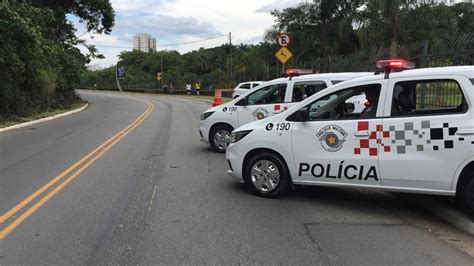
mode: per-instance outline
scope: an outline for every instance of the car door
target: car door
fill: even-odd
[[[236,103],[238,110],[238,119],[239,125],[243,125],[253,121],[260,120],[281,112],[285,107],[285,103],[287,100],[287,92],[288,82],[282,82],[267,85],[260,88],[246,96],[244,99]]]
[[[356,84],[333,91],[313,101],[304,107],[302,111],[307,113],[307,120],[302,122],[293,122],[291,139],[294,162],[297,172],[292,175],[293,183],[300,184],[316,183],[320,184],[331,183],[374,186],[380,186],[380,171],[378,165],[378,153],[379,149],[378,132],[382,119],[378,118],[383,110],[383,101],[385,94],[383,89],[387,83],[385,79],[368,84]],[[371,113],[367,112],[354,113],[355,109],[351,98],[360,96],[369,90],[378,94],[378,103],[374,103],[375,111]],[[363,117],[366,113],[370,115]]]
[[[472,115],[470,116],[466,99],[466,89],[471,87],[470,82],[467,78],[460,76],[439,76],[399,78],[390,80],[387,105],[385,112],[387,117],[383,121],[383,129],[389,131],[381,142],[387,150],[380,152],[380,165],[382,176],[382,185],[384,186],[447,191],[451,190],[454,175],[461,162],[470,156],[474,148],[472,136],[463,134],[463,130],[467,132],[473,129]]]

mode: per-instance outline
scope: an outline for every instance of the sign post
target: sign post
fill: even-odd
[[[290,45],[291,41],[290,35],[287,33],[280,33],[277,37],[276,41],[281,48],[275,53],[276,58],[282,63],[283,71],[284,73],[285,71],[285,65],[287,61],[291,59],[293,55],[289,49],[287,47]]]
[[[280,47],[287,47],[289,46],[291,42],[291,38],[290,38],[289,34],[285,33],[280,33],[277,38],[277,42]]]
[[[285,70],[284,67],[286,62],[291,59],[293,55],[290,50],[285,47],[281,47],[275,54],[276,58],[283,64],[283,71]]]

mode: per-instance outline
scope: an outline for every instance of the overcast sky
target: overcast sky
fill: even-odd
[[[90,64],[105,67],[115,64],[119,53],[124,50],[133,50],[133,34],[144,32],[151,34],[158,41],[156,46],[194,41],[232,33],[232,43],[237,44],[241,43],[250,44],[256,44],[263,40],[264,31],[274,25],[274,20],[269,11],[276,9],[281,9],[296,5],[305,0],[133,0],[110,0],[116,13],[114,28],[111,35],[99,35],[92,37],[86,33],[83,26],[73,19],[78,30],[77,35],[95,45],[106,58],[102,60],[95,60]],[[166,47],[157,47],[157,49],[177,50],[183,53],[203,47],[208,48],[218,46],[229,41],[226,37],[220,38],[198,43]]]

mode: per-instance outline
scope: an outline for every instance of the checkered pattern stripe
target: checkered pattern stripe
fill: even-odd
[[[383,152],[391,152],[391,147],[385,144],[381,141],[384,139],[390,138],[391,132],[383,129],[383,125],[375,125],[375,130],[370,131],[370,135],[368,139],[363,139],[359,140],[359,144],[354,150],[354,155],[360,155],[366,153],[370,156],[378,156],[378,149],[379,143],[383,148]],[[366,131],[370,130],[370,124],[369,121],[362,121],[357,124],[357,131]]]
[[[449,123],[443,123],[442,127],[432,127],[431,122],[428,120],[422,122],[417,128],[413,122],[406,122],[403,129],[398,129],[394,126],[390,126],[390,131],[395,132],[395,138],[391,143],[396,145],[397,154],[406,154],[408,149],[410,148],[419,152],[425,151],[430,149],[434,151],[438,151],[441,149],[454,149],[454,141],[464,141],[464,138],[456,138],[455,134],[458,128],[449,126]]]
[[[358,146],[354,150],[355,155],[367,154],[370,156],[378,156],[379,145],[383,148],[382,151],[387,153],[394,152],[397,154],[405,154],[408,152],[421,152],[429,150],[436,151],[449,149],[453,149],[457,142],[462,142],[466,140],[461,137],[457,137],[455,134],[459,128],[450,126],[449,123],[444,123],[438,127],[433,127],[428,119],[420,123],[406,122],[402,125],[401,129],[394,125],[390,125],[387,131],[381,124],[371,125],[369,121],[363,121],[358,123],[357,130],[362,131],[370,130],[371,133],[369,139],[365,139],[359,140]]]

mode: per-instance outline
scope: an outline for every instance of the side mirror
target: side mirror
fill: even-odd
[[[245,97],[235,103],[236,106],[247,106],[248,104],[247,98]]]
[[[298,122],[303,122],[309,120],[309,108],[307,107],[303,107],[291,115],[285,120],[289,121]]]

